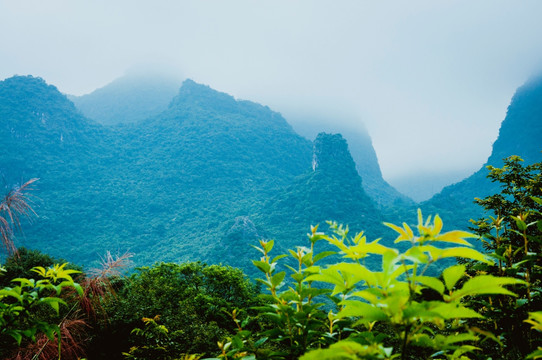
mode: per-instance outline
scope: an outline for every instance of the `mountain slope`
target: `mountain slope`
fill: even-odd
[[[46,248],[59,257],[74,250],[72,242],[79,241],[81,230],[97,233],[93,227],[86,226],[92,224],[92,219],[101,213],[105,199],[109,198],[105,168],[114,166],[119,153],[111,140],[111,134],[95,123],[81,116],[72,103],[53,86],[46,84],[44,80],[29,76],[17,76],[0,82],[0,137],[4,146],[0,158],[0,172],[7,187],[34,177],[40,178],[32,198],[35,210],[39,215],[32,223],[24,226],[24,235],[19,237],[18,244],[33,247]]]
[[[493,145],[492,153],[483,167],[471,176],[460,182],[446,187],[438,194],[421,205],[427,211],[433,213],[439,212],[448,222],[450,226],[465,228],[469,225],[468,220],[472,218],[478,218],[483,211],[473,203],[475,197],[481,198],[500,191],[497,185],[493,183],[486,178],[488,171],[485,166],[490,165],[499,167],[503,164],[502,159],[512,155],[519,155],[528,163],[541,162],[542,156],[542,76],[530,80],[518,89],[512,99],[507,111],[507,115],[501,125],[498,138]]]
[[[275,195],[266,201],[263,206],[250,216],[245,218],[243,227],[239,227],[239,221],[231,228],[237,232],[229,235],[228,241],[223,241],[219,246],[228,249],[242,245],[247,249],[250,244],[257,243],[258,237],[276,240],[274,254],[286,253],[288,249],[293,249],[297,246],[308,246],[306,234],[310,231],[310,226],[319,224],[322,231],[328,228],[326,221],[331,220],[347,225],[355,232],[363,230],[373,239],[385,232],[382,222],[382,216],[376,205],[365,192],[362,186],[362,180],[357,171],[346,142],[340,134],[331,134],[321,133],[314,139],[312,168],[295,178],[291,184],[277,191]],[[230,257],[228,261],[236,266],[243,268],[247,272],[251,271],[251,263],[247,259]],[[252,258],[256,258],[259,254],[252,250]]]
[[[286,233],[292,235],[290,243],[295,242],[295,238],[302,240],[311,224],[323,223],[327,220],[335,220],[349,225],[353,228],[359,230],[373,229],[379,226],[381,216],[375,205],[363,190],[361,178],[357,172],[346,142],[340,134],[332,134],[320,133],[314,142],[312,169],[297,177],[294,182],[265,204],[258,218],[276,233]],[[266,216],[273,213],[272,217]]]

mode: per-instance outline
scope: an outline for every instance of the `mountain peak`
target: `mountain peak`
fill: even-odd
[[[212,89],[210,86],[198,83],[190,79],[186,79],[179,90],[178,95],[174,98],[170,104],[170,107],[180,106],[185,107],[188,105],[193,106],[203,106],[215,109],[225,110],[230,112],[238,110],[238,103],[232,95]]]
[[[131,123],[135,123],[157,115],[167,109],[169,104],[178,92],[181,82],[177,76],[164,74],[155,77],[144,73],[133,73],[119,78],[87,95],[70,97],[80,111],[86,116],[104,125],[111,125]]]
[[[5,102],[13,103],[17,102],[22,109],[30,109],[35,112],[47,107],[52,104],[59,106],[66,107],[75,110],[73,104],[68,100],[66,96],[59,92],[55,86],[47,84],[43,78],[30,75],[23,76],[17,75],[10,78],[0,81],[0,101]]]
[[[341,134],[337,134],[319,133],[314,142],[312,167],[314,171],[321,170],[327,171],[336,169],[342,171],[355,172],[355,164],[349,151],[347,141],[343,138]],[[348,174],[351,176],[356,176],[353,174]]]
[[[542,158],[541,154],[542,146],[540,139],[542,139],[542,123],[540,120],[542,116],[542,76],[532,78],[519,88],[514,95],[508,108],[506,117],[502,123],[499,131],[499,135],[493,146],[492,154],[488,160],[487,164],[498,166],[502,165],[502,159],[511,155],[518,155],[524,158],[529,163],[538,161]]]

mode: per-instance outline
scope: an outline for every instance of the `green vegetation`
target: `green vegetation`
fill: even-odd
[[[491,265],[476,263],[469,264],[471,274],[485,273],[500,277],[505,276],[523,280],[525,285],[514,287],[518,298],[502,297],[495,297],[484,299],[476,303],[476,309],[483,309],[486,319],[478,324],[481,328],[490,329],[502,334],[506,345],[504,355],[508,358],[519,358],[526,355],[529,350],[542,345],[542,340],[532,332],[525,321],[529,313],[542,311],[542,162],[524,166],[521,157],[513,156],[505,159],[503,168],[489,167],[489,178],[500,186],[500,192],[475,201],[486,210],[488,216],[473,222],[473,230],[481,237],[485,249],[496,262]],[[496,358],[503,351],[499,349],[486,349],[486,353],[490,353]]]
[[[484,317],[470,307],[469,300],[482,295],[497,294],[516,297],[506,286],[524,284],[522,280],[509,277],[497,277],[490,275],[477,275],[466,278],[466,265],[453,265],[443,270],[440,278],[427,275],[427,270],[442,259],[458,257],[491,263],[490,258],[473,249],[464,238],[473,236],[463,231],[441,232],[443,224],[439,217],[423,219],[420,211],[416,234],[406,223],[403,227],[387,224],[399,234],[395,242],[408,242],[411,248],[403,252],[380,244],[379,239],[369,243],[362,232],[350,237],[348,228],[332,223],[332,236],[317,232],[317,227],[313,227],[309,236],[310,248],[299,247],[296,251],[290,249],[290,255],[297,263],[296,267],[287,266],[292,282],[285,280],[286,272],[277,270],[280,257],[270,259],[273,242],[261,242],[262,261],[254,261],[254,265],[266,276],[258,281],[266,285],[269,295],[269,304],[258,308],[262,317],[269,318],[276,326],[259,334],[255,343],[246,338],[251,334],[244,330],[221,347],[224,359],[234,359],[237,353],[255,354],[257,358],[301,359],[417,359],[424,358],[447,359],[474,358],[481,342],[490,341],[500,342],[494,334],[466,325],[466,320]],[[332,253],[315,251],[318,241],[324,241],[334,246],[345,261],[322,267],[315,264]],[[376,255],[381,258],[380,270],[372,270],[364,265],[366,259]],[[320,299],[325,293],[337,306],[326,313],[325,303]],[[276,350],[270,352],[266,342],[276,346]],[[439,247],[439,243],[451,244],[453,247]],[[278,289],[288,286],[283,292]]]
[[[108,322],[104,327],[102,336],[95,341],[95,348],[108,349],[108,354],[93,354],[97,358],[113,358],[116,349],[118,355],[123,351],[127,352],[133,337],[138,342],[137,335],[146,335],[145,329],[138,332],[134,336],[130,336],[131,332],[142,325],[142,319],[159,317],[162,328],[157,328],[155,323],[146,320],[146,327],[161,329],[167,328],[167,347],[163,355],[188,353],[211,354],[217,342],[235,330],[235,325],[229,321],[228,313],[237,308],[247,309],[258,304],[257,291],[256,287],[250,283],[240,270],[228,267],[195,263],[176,264],[172,263],[161,263],[154,266],[140,268],[128,278],[116,283],[116,296],[107,305]],[[143,349],[139,348],[135,353],[141,353]]]
[[[140,122],[107,129],[81,116],[65,96],[39,78],[17,77],[0,82],[0,135],[4,145],[0,157],[0,171],[8,192],[0,206],[0,227],[3,244],[8,251],[0,292],[0,356],[5,358],[124,359],[194,359],[208,357],[227,359],[436,359],[539,358],[542,352],[541,323],[542,165],[529,149],[526,166],[518,156],[489,167],[489,182],[482,171],[465,183],[452,187],[421,207],[424,212],[444,215],[448,229],[438,215],[392,226],[396,219],[412,217],[400,203],[382,212],[366,193],[345,140],[339,135],[319,134],[313,143],[297,135],[280,115],[258,104],[240,100],[187,80],[166,111]],[[539,147],[539,102],[519,94],[513,106],[529,104],[529,129],[505,121],[501,132],[505,139],[496,143],[495,154],[517,143],[511,136]],[[124,277],[127,255],[116,258],[107,253],[100,270],[83,273],[77,263],[87,267],[110,248],[133,251],[136,270]],[[38,184],[33,199],[40,216],[30,225],[24,216],[31,214],[26,189]],[[475,214],[472,231],[482,239],[483,246],[472,246],[464,224]],[[22,248],[15,252],[14,241],[47,250],[50,255]],[[44,179],[39,182],[13,186],[21,177]],[[302,242],[307,224],[323,224],[311,228],[308,242]],[[232,264],[246,272],[224,265],[208,265],[194,260]],[[473,211],[470,203],[476,194],[482,209]],[[538,94],[538,86],[528,85],[527,94]],[[249,279],[257,272],[261,276],[256,286]],[[339,222],[366,232],[355,234]],[[392,217],[391,224],[380,225],[386,217]],[[55,258],[61,255],[71,263]]]
[[[502,168],[490,167],[490,179],[500,184],[501,192],[476,201],[490,214],[474,222],[476,235],[461,230],[443,231],[445,225],[439,216],[424,218],[419,210],[417,226],[386,224],[396,235],[395,248],[381,239],[370,240],[364,232],[352,234],[348,227],[329,221],[330,234],[320,232],[317,225],[310,229],[307,246],[299,246],[275,256],[275,240],[261,240],[255,250],[261,257],[252,263],[263,276],[256,281],[265,288],[263,293],[237,268],[197,263],[158,263],[151,267],[138,268],[128,279],[113,271],[121,265],[121,260],[106,256],[104,271],[92,277],[81,276],[78,286],[70,276],[78,270],[67,270],[68,264],[34,268],[45,280],[13,279],[14,286],[0,290],[2,328],[1,333],[6,355],[18,352],[28,354],[44,351],[37,347],[40,332],[47,342],[59,343],[56,353],[65,358],[76,358],[86,353],[89,358],[128,359],[301,359],[486,359],[490,358],[537,359],[542,352],[542,342],[536,332],[542,329],[541,285],[542,203],[542,163],[523,166],[521,157],[509,157]],[[19,268],[14,254],[5,263],[13,273],[24,273],[36,260],[51,261],[46,255],[22,249]],[[90,329],[67,334],[64,325],[68,320],[90,325]],[[466,238],[482,237],[487,254],[477,251]],[[318,167],[334,166],[338,159],[326,162],[324,154]],[[64,288],[75,288],[77,293],[64,292]],[[448,259],[459,259],[459,263],[450,265]]]
[[[81,286],[73,281],[71,275],[78,271],[65,269],[65,263],[46,269],[42,267],[35,267],[31,270],[41,276],[39,280],[24,278],[18,278],[11,280],[12,285],[4,287],[0,290],[0,342],[1,346],[0,355],[5,357],[9,342],[5,337],[9,336],[15,340],[19,347],[25,337],[35,342],[39,334],[45,334],[49,340],[58,342],[58,354],[60,359],[61,349],[61,327],[49,319],[43,307],[50,307],[59,317],[60,313],[60,305],[69,306],[60,296],[66,294],[66,288],[76,289],[79,295],[84,294]]]

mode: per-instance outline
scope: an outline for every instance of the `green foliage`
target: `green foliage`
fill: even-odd
[[[107,307],[110,322],[104,330],[103,339],[96,346],[110,349],[109,353],[100,356],[111,358],[117,353],[128,351],[128,341],[130,332],[139,325],[142,318],[159,315],[163,326],[168,329],[168,336],[171,343],[170,352],[176,354],[205,354],[215,348],[217,341],[234,332],[235,328],[227,313],[236,308],[247,308],[258,304],[256,287],[250,283],[240,270],[225,266],[213,265],[209,266],[199,263],[174,264],[170,263],[161,263],[150,267],[139,268],[124,284],[118,291],[116,297]]]
[[[525,322],[530,324],[532,325],[532,329],[538,331],[536,332],[542,333],[542,311],[538,311],[540,312],[533,312],[529,313],[529,317]],[[526,359],[542,359],[542,348],[540,345],[537,349],[530,354],[528,356]]]
[[[3,265],[5,272],[4,276],[0,277],[0,286],[8,286],[12,279],[19,278],[28,278],[32,277],[36,274],[32,269],[38,266],[49,267],[57,263],[66,263],[64,259],[55,258],[39,250],[24,248],[26,247],[19,247],[15,253],[7,257]],[[75,265],[71,263],[67,263],[65,269],[76,270],[82,273],[82,267]]]
[[[56,336],[60,339],[60,329],[58,325],[46,322],[41,317],[36,315],[36,311],[41,307],[46,306],[51,308],[57,315],[61,306],[67,303],[59,296],[68,288],[74,288],[81,296],[83,292],[79,284],[74,282],[71,275],[79,272],[74,270],[65,269],[66,264],[60,265],[56,264],[49,268],[37,267],[32,270],[43,279],[38,280],[23,278],[12,279],[13,286],[0,289],[0,337],[10,336],[20,345],[24,337],[35,341],[38,334],[43,333],[52,341]],[[60,353],[60,341],[58,340]]]
[[[489,166],[489,178],[500,186],[500,192],[475,201],[486,210],[487,216],[474,222],[473,230],[482,237],[483,245],[495,262],[494,264],[472,263],[469,267],[471,273],[483,273],[498,277],[506,276],[524,280],[524,285],[513,288],[518,297],[501,296],[482,299],[472,305],[484,312],[488,320],[479,322],[480,328],[493,329],[502,334],[507,358],[521,358],[542,344],[531,332],[524,321],[528,313],[542,310],[542,196],[542,162],[524,166],[521,157],[513,156],[504,160],[504,166],[500,168]]]
[[[158,360],[170,360],[181,359],[181,355],[177,354],[174,349],[173,343],[169,334],[169,330],[163,325],[159,325],[159,314],[153,318],[143,318],[142,320],[145,325],[143,329],[137,328],[133,329],[131,333],[137,338],[136,345],[130,348],[129,353],[123,353],[126,359],[135,360],[145,360],[149,359]],[[182,354],[182,360],[198,360],[201,356],[193,354]]]
[[[407,242],[410,246],[404,252],[381,244],[378,239],[369,243],[362,232],[350,237],[349,229],[331,222],[332,235],[321,234],[315,226],[309,235],[310,248],[301,247],[289,251],[289,257],[295,260],[295,266],[285,265],[292,280],[287,280],[286,271],[279,271],[279,262],[285,256],[270,257],[274,242],[261,241],[258,249],[262,255],[261,260],[252,262],[266,276],[259,280],[268,290],[268,304],[257,308],[261,317],[268,319],[274,324],[273,328],[257,334],[258,341],[251,340],[251,333],[243,328],[227,342],[221,344],[222,358],[229,359],[239,356],[262,358],[296,359],[304,354],[303,359],[405,359],[413,357],[415,348],[418,355],[440,359],[466,359],[480,349],[478,344],[487,340],[499,341],[493,334],[467,325],[466,320],[484,317],[467,305],[470,298],[490,294],[516,295],[505,286],[516,286],[525,282],[516,278],[481,275],[466,278],[466,266],[452,265],[444,270],[441,278],[428,276],[428,269],[445,258],[458,257],[492,263],[490,258],[473,249],[465,239],[474,235],[461,231],[441,232],[443,224],[439,217],[424,219],[419,211],[417,233],[405,223],[401,226],[386,224],[398,233],[395,243]],[[344,261],[320,267],[317,262],[332,253],[315,252],[315,244],[321,241],[333,245]],[[367,258],[376,256],[381,260],[380,270],[372,270],[364,265]],[[331,310],[322,299],[325,294],[337,307]],[[437,293],[433,299],[425,299],[427,292]]]

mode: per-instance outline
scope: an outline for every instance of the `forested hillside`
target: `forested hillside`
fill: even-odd
[[[302,240],[311,222],[332,219],[375,229],[381,218],[378,209],[365,194],[344,140],[338,136],[321,136],[315,145],[295,133],[285,119],[268,108],[248,101],[239,100],[187,79],[166,110],[154,117],[120,127],[105,127],[80,115],[71,102],[54,87],[36,77],[15,77],[1,82],[2,98],[3,137],[9,150],[1,155],[0,166],[9,186],[22,179],[41,178],[34,193],[39,217],[18,239],[19,245],[39,248],[82,264],[89,264],[107,250],[134,253],[136,265],[160,260],[175,261],[190,260],[221,261],[227,251],[232,261],[238,258],[234,245],[241,227],[249,226],[251,232],[267,238],[277,237],[289,245]],[[327,168],[325,157],[328,152],[340,160],[333,168]],[[328,203],[335,196],[344,197],[348,206]],[[321,159],[322,166],[312,169],[313,158]],[[307,208],[302,210],[296,199],[302,199]]]
[[[14,243],[42,250],[73,263],[58,265],[62,261],[36,251],[23,250],[9,257],[2,268],[2,337],[0,339],[1,356],[33,356],[41,352],[45,358],[195,359],[205,356],[290,359],[337,359],[353,347],[360,358],[457,358],[468,353],[474,359],[505,358],[524,359],[529,353],[541,355],[540,338],[533,335],[531,325],[540,328],[541,163],[525,167],[517,155],[505,161],[505,168],[484,169],[421,205],[417,222],[414,220],[415,206],[388,188],[377,204],[366,191],[359,162],[357,168],[346,140],[339,134],[319,133],[312,142],[298,135],[281,115],[260,104],[239,100],[187,79],[166,108],[157,115],[118,126],[104,126],[81,115],[74,105],[54,87],[35,77],[15,77],[0,82],[0,134],[5,150],[0,154],[0,172],[10,195],[1,200],[2,242],[18,222],[11,220],[9,209],[25,209],[27,196],[37,215],[24,224]],[[540,79],[517,90],[487,165],[503,166],[501,157],[520,154],[529,164],[540,160],[542,96]],[[483,213],[473,202],[474,197],[484,197],[485,217],[473,225],[477,234],[484,236],[486,255],[472,248],[468,241],[474,235],[453,228],[466,229],[469,219]],[[118,257],[106,251],[131,253],[139,268],[129,270],[129,280],[116,271],[126,271],[127,255]],[[93,265],[105,253],[101,270],[94,275],[76,271]],[[375,155],[369,150],[366,165],[375,172]],[[34,189],[15,185],[35,177]],[[253,278],[260,272],[260,289],[245,274]],[[234,265],[242,270],[197,261]],[[62,334],[60,349],[53,335]],[[372,186],[384,181],[377,176],[372,181]],[[44,279],[26,280],[39,274]]]

